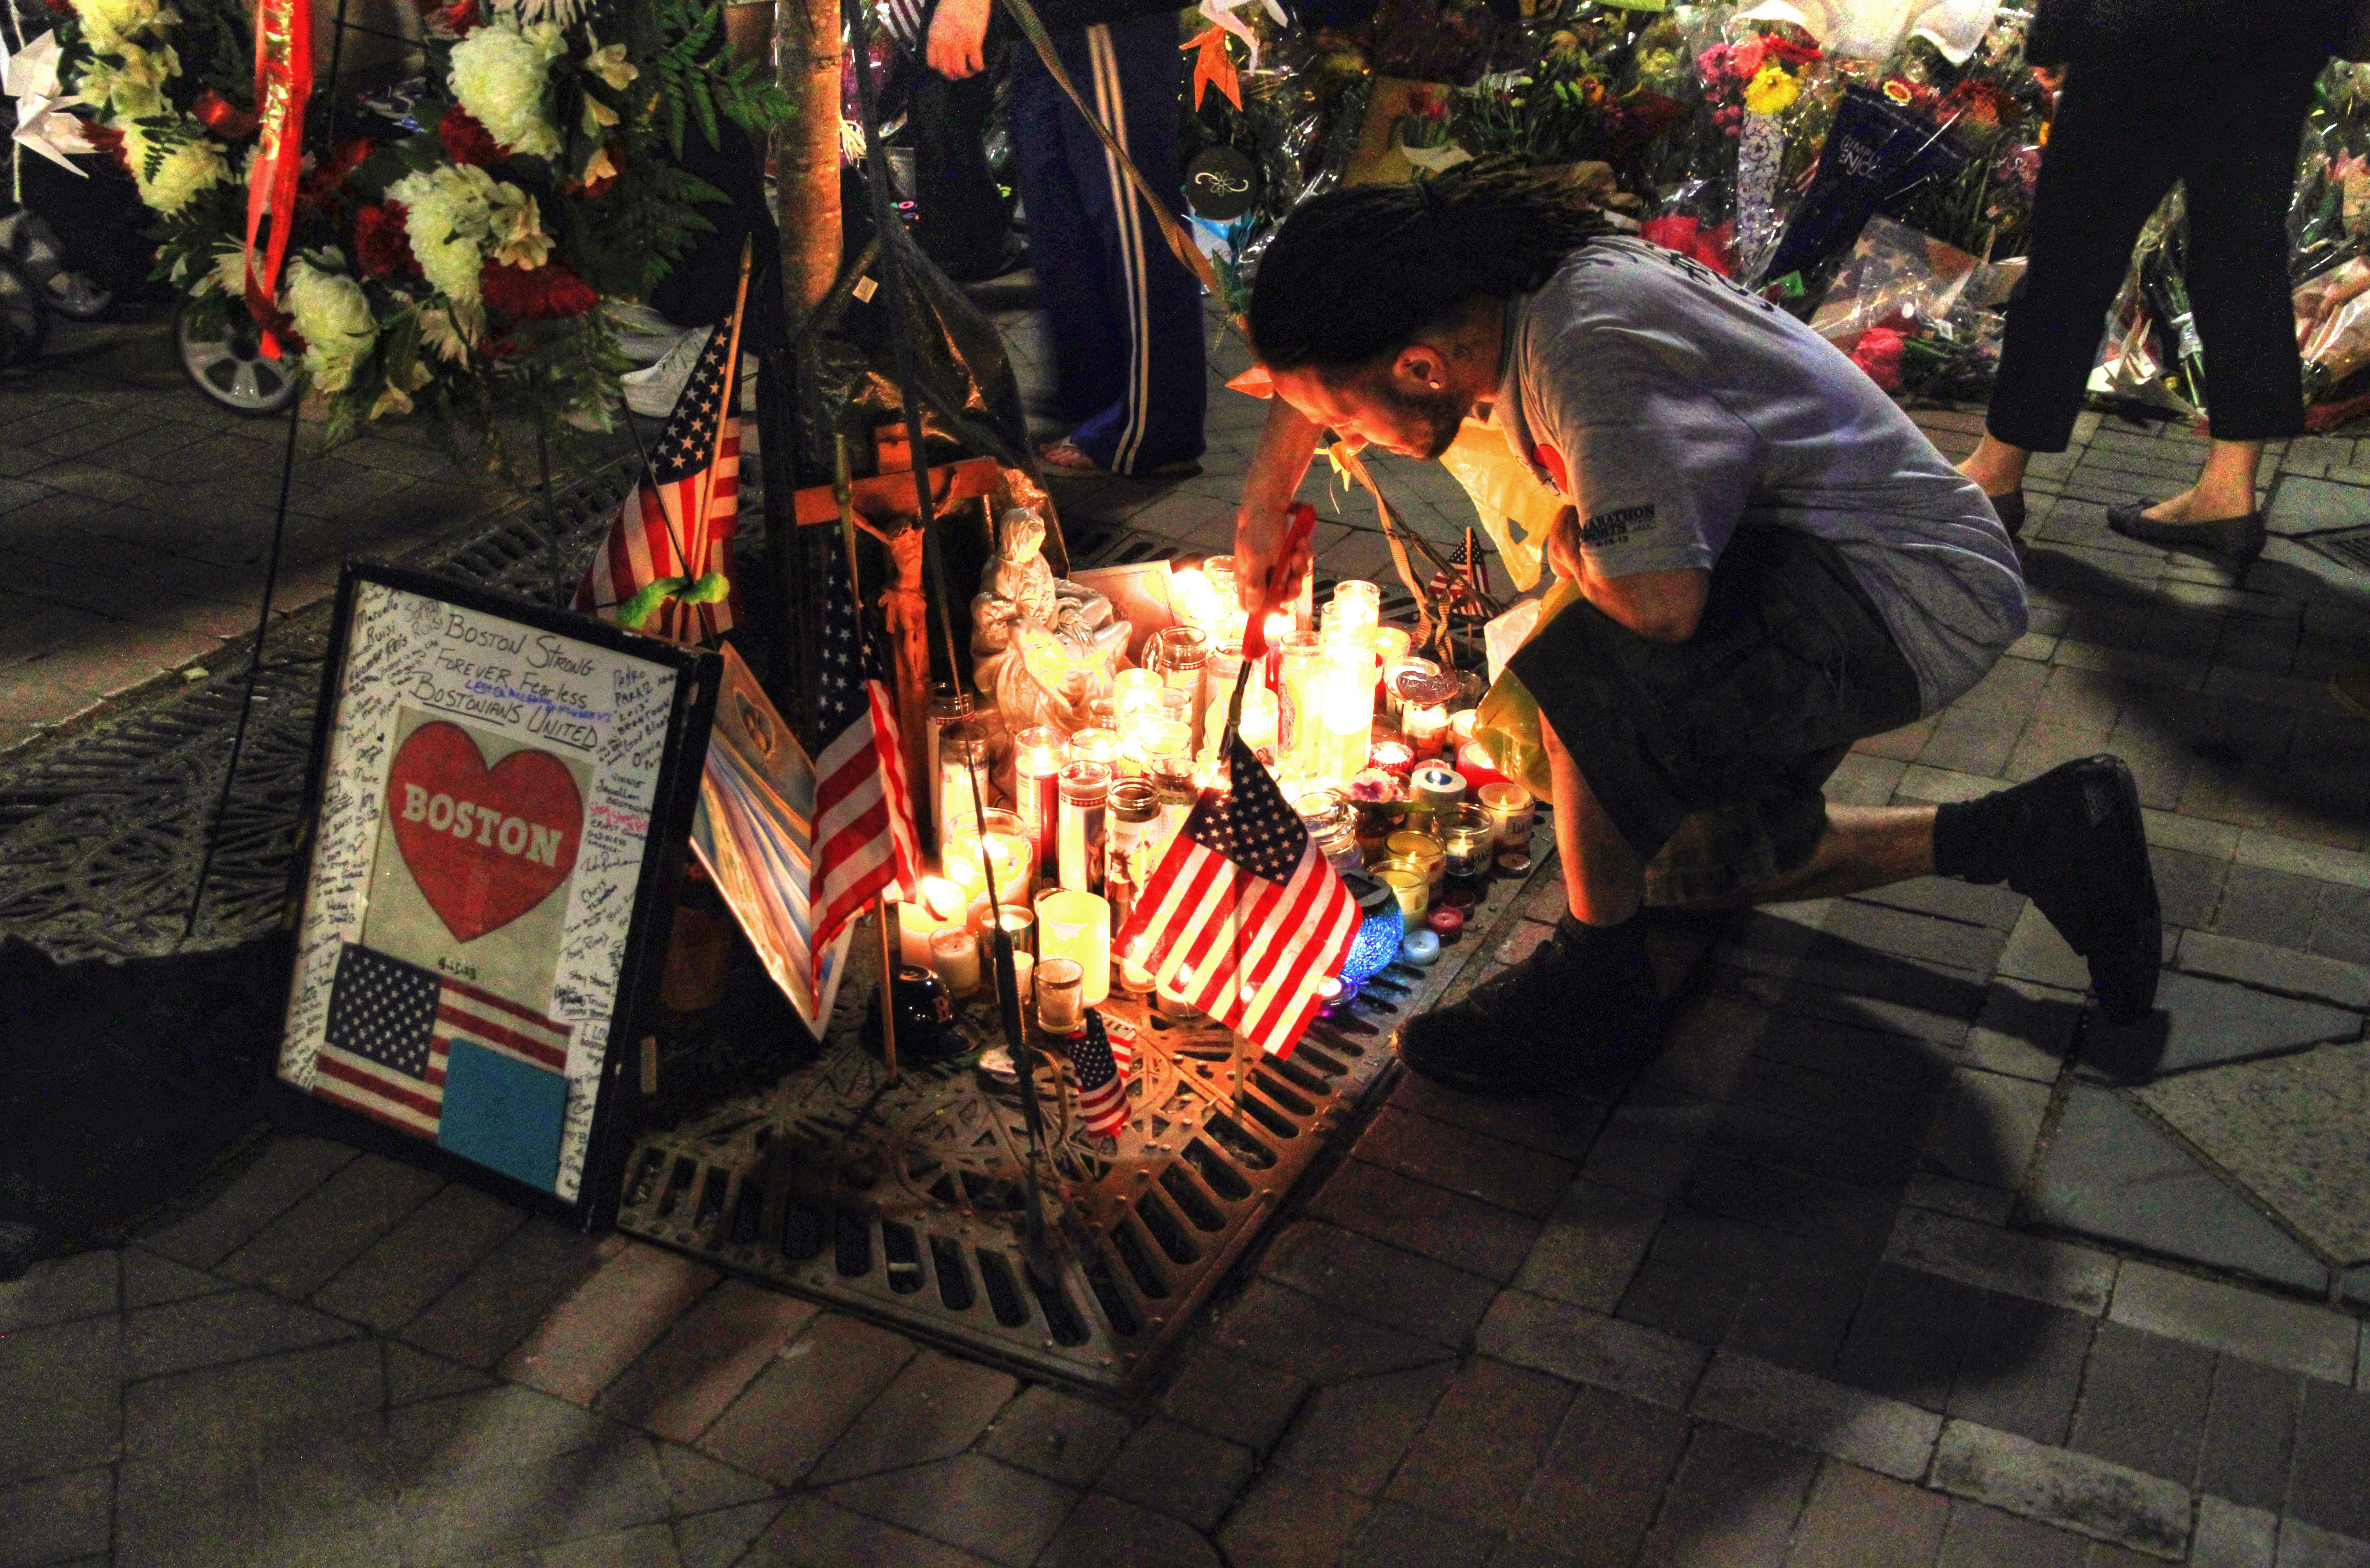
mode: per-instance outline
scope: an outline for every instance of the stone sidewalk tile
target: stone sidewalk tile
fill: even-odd
[[[2187,1553],[2192,1515],[2191,1494],[2186,1485],[1955,1419],[1944,1425],[1929,1482],[1939,1490],[2024,1517],[2177,1562]]]
[[[119,1252],[100,1249],[40,1262],[20,1279],[0,1284],[0,1333],[116,1311],[119,1299]]]
[[[1936,1568],[2085,1568],[2094,1543],[2042,1523],[1976,1504],[1955,1500],[1950,1505]]]
[[[120,1320],[109,1314],[0,1334],[0,1410],[8,1413],[0,1423],[0,1483],[109,1463],[119,1458],[122,1378]]]
[[[1136,1425],[1133,1417],[1041,1384],[1026,1389],[1001,1412],[981,1449],[989,1456],[1072,1487],[1082,1488],[1091,1484],[1119,1451]]]
[[[1370,1322],[1264,1278],[1255,1282],[1216,1319],[1212,1333],[1217,1345],[1262,1360],[1321,1386],[1446,1359],[1455,1353],[1445,1345]]]
[[[817,1486],[921,1462],[950,1458],[969,1448],[1018,1391],[1018,1383],[1007,1375],[926,1348],[906,1364],[888,1387],[865,1409],[808,1476],[806,1484]]]
[[[1605,1313],[1614,1311],[1668,1210],[1658,1199],[1583,1180],[1574,1181],[1522,1264],[1513,1282],[1520,1290]]]
[[[1639,1325],[1511,1289],[1500,1294],[1475,1336],[1475,1349],[1481,1354],[1671,1409],[1684,1409],[1710,1354],[1707,1348]]]
[[[1180,1521],[1202,1532],[1209,1531],[1227,1513],[1257,1466],[1250,1449],[1162,1415],[1137,1428],[1097,1482],[1098,1490]]]
[[[244,1288],[132,1311],[126,1319],[123,1358],[126,1379],[136,1379],[238,1361],[351,1337],[359,1332],[352,1325],[264,1292]]]
[[[1994,1226],[2005,1225],[2017,1201],[2013,1192],[1933,1173],[1913,1172],[1903,1192],[1903,1202],[1909,1206]]]
[[[2232,857],[2241,864],[2290,872],[2324,881],[2361,888],[2370,888],[2370,854],[2299,841],[2261,829],[2250,828],[2239,830]]]
[[[2275,1552],[2282,1522],[2274,1511],[2241,1506],[2210,1494],[2201,1496],[2190,1561],[2192,1568],[2275,1568]]]
[[[2003,976],[1992,981],[1983,1011],[1967,1035],[1965,1052],[1968,1065],[1993,1072],[2054,1085],[2073,1050],[2075,1036],[2081,1021],[2085,1000],[2079,991],[2059,989]]]
[[[1832,939],[1856,943],[1879,952],[1946,965],[1961,969],[1988,971],[1996,966],[2008,925],[1977,924],[1873,901],[1846,899],[1830,916],[1824,928]]]
[[[1271,1470],[1261,1476],[1217,1534],[1216,1541],[1233,1568],[1332,1568],[1343,1548],[1358,1532],[1373,1505],[1368,1500],[1326,1485],[1322,1481]]]
[[[1182,1364],[1171,1379],[1159,1406],[1164,1413],[1264,1455],[1280,1437],[1309,1393],[1309,1384],[1287,1372],[1225,1355],[1213,1346],[1204,1346]]]
[[[753,1545],[785,1511],[788,1498],[770,1498],[761,1501],[679,1518],[673,1526],[676,1551],[684,1568],[728,1568],[743,1561]],[[750,1562],[781,1562],[785,1559],[749,1557]],[[935,1548],[935,1543],[921,1542],[922,1546]],[[822,1506],[818,1498],[809,1500]]]
[[[236,1449],[262,1426],[338,1417],[379,1409],[385,1404],[381,1356],[374,1342],[353,1340],[152,1379],[128,1387],[122,1398],[123,1443],[127,1457],[152,1459],[163,1455],[211,1448]]]
[[[1689,1413],[1801,1448],[1807,1448],[1899,1480],[1914,1482],[1923,1478],[1941,1426],[1941,1416],[1895,1401],[1877,1397],[1747,1356],[1723,1354],[1715,1358],[1695,1392]]]
[[[343,1167],[215,1267],[223,1276],[300,1299],[310,1296],[384,1234],[430,1198],[443,1185],[441,1179],[407,1164],[366,1153]]]
[[[487,1374],[396,1343],[382,1341],[385,1360],[388,1402],[393,1407],[488,1387],[494,1380]]]
[[[1297,1414],[1271,1464],[1270,1471],[1304,1475],[1327,1486],[1363,1497],[1379,1494],[1421,1433],[1455,1375],[1453,1368],[1444,1364],[1375,1376],[1319,1391]]]
[[[68,1473],[0,1490],[0,1568],[29,1568],[90,1555],[105,1558],[113,1536],[114,1475],[105,1468]]]
[[[2029,981],[2058,990],[2079,992],[2087,990],[2089,982],[2087,962],[2075,953],[2037,906],[2027,906],[2001,955],[1996,970],[1999,977]]]
[[[1203,1534],[1170,1516],[1111,1497],[1090,1495],[1078,1505],[1036,1562],[1043,1568],[1220,1568],[1220,1559]]]
[[[142,1237],[139,1244],[175,1261],[204,1270],[213,1267],[358,1155],[352,1147],[302,1135],[274,1138],[259,1155],[198,1212]]]
[[[2276,1562],[2279,1568],[2370,1568],[2370,1542],[2352,1539],[2294,1518],[2281,1520]]]
[[[682,1568],[682,1559],[676,1548],[674,1534],[665,1523],[652,1523],[627,1529],[572,1539],[558,1545],[544,1547],[534,1553],[535,1568]]]
[[[1492,1282],[1329,1225],[1302,1220],[1290,1226],[1274,1241],[1260,1265],[1261,1276],[1344,1311],[1449,1346],[1462,1346],[1488,1309],[1497,1288]]]
[[[560,1456],[521,1460],[440,1478],[405,1492],[397,1519],[404,1562],[429,1564],[465,1562],[523,1549],[532,1549],[664,1520],[669,1511],[667,1496],[648,1443],[631,1438]]]
[[[1699,1563],[1719,1563],[1724,1568],[1779,1568],[1791,1539],[1794,1527],[1820,1464],[1814,1455],[1752,1435],[1716,1426],[1698,1426],[1666,1493],[1661,1509],[1638,1560],[1640,1568],[1674,1568]]]
[[[500,1367],[501,1377],[587,1406],[720,1276],[717,1273],[677,1253],[629,1242],[561,1299]]]
[[[1552,1098],[1510,1101],[1454,1093],[1411,1073],[1401,1076],[1387,1103],[1398,1108],[1573,1162],[1584,1158],[1605,1117],[1603,1108],[1586,1102]]]
[[[2067,1448],[2147,1473],[2188,1482],[2195,1476],[2216,1356],[2201,1347],[2109,1322],[2099,1329]]]
[[[915,1354],[916,1346],[902,1337],[854,1318],[829,1313],[819,1318],[799,1339],[778,1352],[773,1361],[696,1444],[715,1458],[785,1486],[797,1482]]]
[[[1306,1206],[1306,1214],[1448,1265],[1502,1283],[1520,1267],[1541,1231],[1538,1220],[1413,1179],[1362,1160],[1350,1160],[1339,1168]]]
[[[776,1490],[767,1482],[730,1468],[680,1445],[661,1442],[654,1445],[659,1467],[673,1509],[684,1514],[697,1514],[774,1497]]]
[[[2096,1316],[2105,1311],[2117,1280],[2118,1261],[2113,1255],[2084,1247],[1916,1208],[1903,1209],[1883,1254],[1889,1262],[1989,1290],[1998,1291]]]
[[[2247,1507],[2275,1509],[2284,1502],[2305,1386],[2301,1374],[2227,1355],[2216,1356],[2195,1483],[2197,1490]]]
[[[1871,1275],[1864,1299],[1835,1362],[1835,1377],[1851,1385],[1936,1411],[1945,1408],[1982,1313],[1986,1293],[1939,1276],[1883,1264]]]
[[[1581,1172],[1589,1180],[1667,1202],[1676,1198],[1684,1187],[1705,1137],[1716,1118],[1717,1107],[1698,1104],[1627,1104],[1616,1110]]]
[[[1361,1137],[1353,1151],[1357,1157],[1421,1181],[1542,1219],[1551,1211],[1575,1172],[1573,1162],[1386,1105]]]
[[[1931,1568],[1940,1546],[1950,1506],[1950,1501],[1938,1494],[1832,1459],[1822,1466],[1787,1558],[1786,1568]]]
[[[419,1347],[476,1368],[491,1368],[541,1321],[547,1310],[597,1264],[600,1244],[547,1219],[536,1216],[509,1236],[401,1331],[400,1338]]]
[[[847,1482],[831,1488],[825,1495],[836,1505],[939,1539],[1013,1568],[1027,1568],[1045,1547],[1076,1502],[1077,1493],[1034,1475],[972,1453],[927,1466]]]
[[[1972,1331],[1944,1413],[2054,1446],[2064,1445],[2099,1321],[2096,1317],[2009,1295],[1986,1293]]]
[[[1570,1385],[1549,1376],[1478,1357],[1461,1368],[1396,1473],[1386,1496],[1422,1511],[1488,1529],[1505,1529],[1520,1506],[1533,1474],[1559,1429],[1574,1395]]]
[[[313,1296],[313,1305],[385,1333],[400,1327],[442,1294],[526,1220],[523,1212],[460,1184],[446,1185],[341,1270]]]
[[[1855,1253],[1873,1253],[1881,1247],[1893,1221],[1893,1203],[1889,1196],[1852,1185],[1753,1164],[1708,1152],[1699,1159],[1684,1195],[1687,1207],[1740,1220]]]
[[[2012,928],[2027,899],[2006,886],[1975,884],[1945,877],[1929,876],[1852,895],[1843,901],[1879,904],[2003,932]]]
[[[2344,1385],[2352,1382],[2362,1329],[2357,1320],[2333,1311],[2203,1279],[2130,1259],[2122,1264],[2109,1313],[2113,1322]]]
[[[812,1304],[736,1279],[728,1279],[699,1300],[607,1389],[597,1403],[605,1413],[680,1442],[690,1442],[709,1426],[790,1340],[806,1329],[821,1310]]]
[[[820,1496],[802,1494],[794,1496],[743,1558],[735,1559],[742,1568],[985,1568],[985,1558],[835,1505]]]
[[[2294,1449],[2294,1465],[2284,1513],[2318,1527],[2361,1539],[2370,1539],[2370,1489],[2363,1482],[2370,1472],[2370,1393],[2308,1379],[2306,1384]]]
[[[1528,1491],[1502,1521],[1515,1535],[1516,1544],[1493,1561],[1502,1563],[1576,1562],[1590,1565],[1627,1564],[1633,1560],[1689,1439],[1690,1426],[1685,1417],[1601,1391],[1584,1388],[1576,1390],[1560,1425],[1531,1476]]]
[[[2177,961],[2183,971],[2230,979],[2282,994],[2328,1001],[2358,1012],[2370,1008],[2370,966],[2359,965],[2197,931],[2182,933]]]

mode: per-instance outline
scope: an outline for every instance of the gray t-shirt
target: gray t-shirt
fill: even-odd
[[[1919,680],[1924,712],[1932,714],[1974,684],[2026,627],[2026,593],[2011,542],[1978,486],[1955,472],[1918,427],[1837,349],[1790,316],[1700,264],[1639,240],[1604,237],[1582,246],[1537,292],[1510,302],[1500,387],[1490,418],[1516,454],[1577,508],[1583,554],[1606,577],[1712,566],[1738,526],[1793,527],[1837,545]]]

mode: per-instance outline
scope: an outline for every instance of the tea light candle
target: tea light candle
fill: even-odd
[[[1449,729],[1455,745],[1460,749],[1474,738],[1474,731],[1478,718],[1478,708],[1463,708],[1451,713],[1449,716]]]
[[[1444,943],[1453,942],[1462,932],[1466,923],[1464,914],[1460,911],[1444,905],[1430,910],[1426,918],[1427,926]]]
[[[1445,874],[1445,853],[1441,841],[1429,833],[1409,830],[1404,830],[1390,835],[1386,843],[1386,853],[1394,860],[1403,861],[1424,874],[1430,887],[1437,888]]]
[[[1370,749],[1369,766],[1398,779],[1405,779],[1414,766],[1416,756],[1414,749],[1405,740],[1386,737],[1374,742]]]
[[[1141,669],[1132,669],[1116,672],[1113,678],[1113,694],[1119,713],[1123,715],[1148,704],[1152,694],[1163,689],[1164,682],[1157,672]]]
[[[1056,959],[1075,960],[1080,967],[1084,979],[1083,1001],[1089,1005],[1103,1001],[1109,996],[1110,932],[1109,904],[1103,898],[1066,887],[1040,895],[1036,904],[1039,967],[1041,972]]]
[[[977,990],[982,979],[978,941],[969,930],[949,926],[929,936],[930,967],[953,995],[965,996]]]
[[[899,903],[900,961],[908,967],[931,967],[930,938],[936,932],[965,919],[968,900],[961,887],[942,877],[926,876],[920,879],[921,900]]]
[[[1041,1027],[1049,1034],[1071,1035],[1084,1027],[1083,967],[1076,960],[1065,957],[1045,958],[1037,965],[1034,978],[1038,1016]]]
[[[1152,992],[1156,980],[1151,971],[1131,959],[1122,958],[1119,967],[1121,989],[1132,996],[1143,996]]]
[[[1440,762],[1428,762],[1419,766],[1410,773],[1409,781],[1410,801],[1440,817],[1464,804],[1467,783],[1456,770]]]
[[[1016,808],[1034,848],[1039,877],[1050,877],[1056,875],[1058,776],[1064,761],[1063,737],[1050,726],[1026,727],[1016,736]],[[1142,672],[1122,670],[1122,675]]]
[[[1124,742],[1118,731],[1107,728],[1093,727],[1077,730],[1070,737],[1065,748],[1065,760],[1070,762],[1091,761],[1108,765],[1119,760],[1124,752]]]
[[[1403,859],[1385,860],[1375,874],[1392,891],[1401,908],[1404,918],[1410,923],[1422,921],[1429,907],[1430,879],[1421,866]]]
[[[1498,770],[1490,755],[1479,741],[1468,741],[1460,747],[1456,753],[1456,772],[1461,774],[1470,787],[1478,788],[1490,784],[1511,782]]]
[[[1400,959],[1418,967],[1427,967],[1438,959],[1441,950],[1440,938],[1429,929],[1420,929],[1407,933],[1401,943],[1398,955]]]
[[[1477,797],[1490,819],[1496,842],[1506,847],[1526,846],[1531,836],[1533,818],[1532,798],[1526,789],[1509,781],[1481,785]]]

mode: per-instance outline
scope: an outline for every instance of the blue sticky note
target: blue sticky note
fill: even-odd
[[[567,1094],[567,1082],[562,1076],[458,1037],[450,1046],[438,1139],[439,1146],[544,1191],[555,1189]]]

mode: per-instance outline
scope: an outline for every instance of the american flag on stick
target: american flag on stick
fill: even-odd
[[[710,330],[708,343],[650,453],[646,471],[629,494],[576,589],[571,608],[680,643],[711,643],[739,622],[739,601],[734,582],[734,547],[739,505],[738,363],[749,263],[744,252],[739,298],[730,321]],[[710,578],[708,591],[723,589],[723,597],[704,602],[681,595],[661,599],[649,618],[627,623],[624,612],[635,597],[670,578],[696,596]]]
[[[820,685],[811,950],[819,955],[892,881],[907,899],[918,898],[920,860],[893,701],[860,622],[843,539],[834,532],[829,544],[820,652]]]
[[[570,1027],[481,989],[350,943],[340,950],[332,984],[325,1037],[316,1061],[315,1094],[405,1130],[434,1139],[440,1129],[448,1062],[456,1038],[550,1072],[565,1073]]]
[[[1098,1137],[1115,1137],[1128,1119],[1127,1088],[1135,1057],[1136,1032],[1132,1025],[1089,1010],[1086,1030],[1064,1041],[1076,1084],[1079,1119],[1089,1133]]]
[[[1361,908],[1329,866],[1276,784],[1238,736],[1229,733],[1230,789],[1205,788],[1149,881],[1115,946],[1129,952],[1140,939],[1149,950],[1156,979],[1272,1055],[1287,1055],[1320,1006],[1322,984],[1335,978],[1361,921]]]

